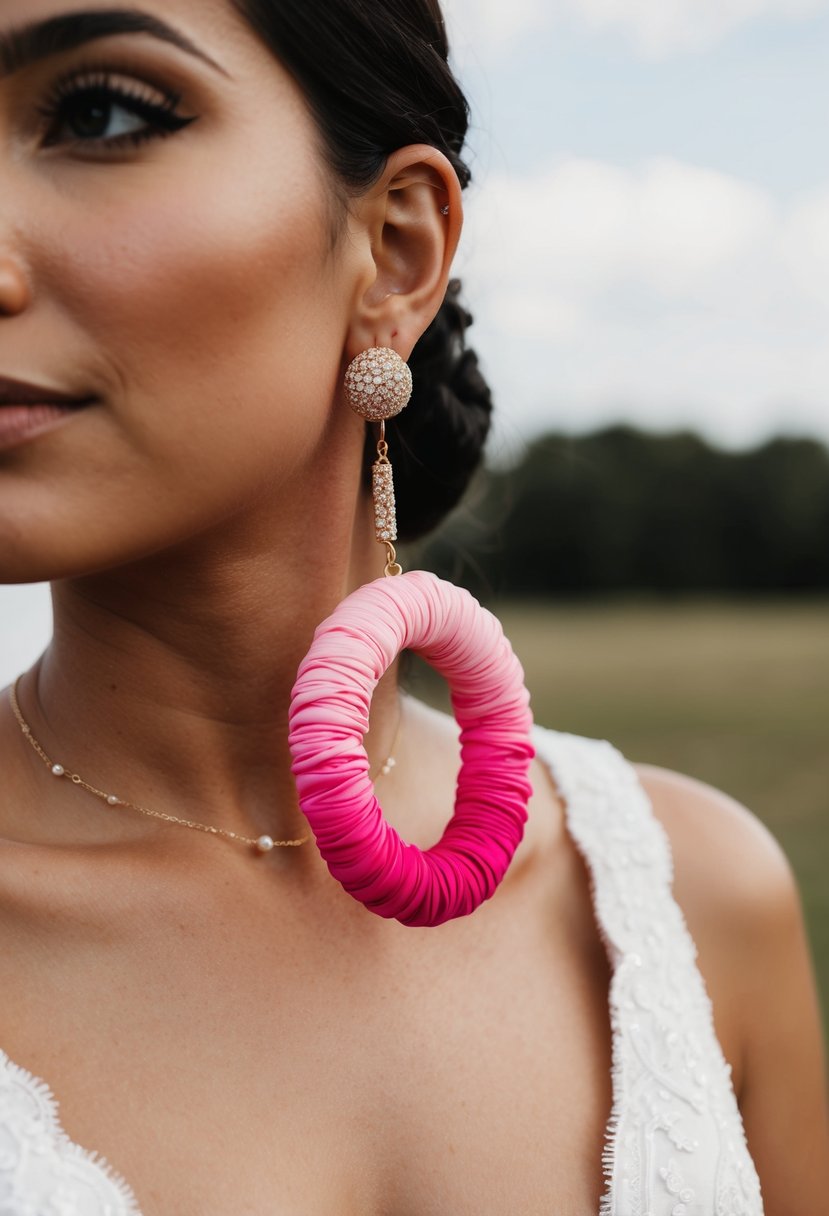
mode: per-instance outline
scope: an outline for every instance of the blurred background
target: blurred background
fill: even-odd
[[[468,336],[494,389],[497,419],[485,467],[464,504],[428,543],[405,557],[468,586],[500,616],[527,672],[537,720],[550,727],[611,740],[629,759],[671,767],[722,788],[754,811],[780,840],[798,875],[827,1018],[829,1014],[829,535],[829,178],[824,127],[829,107],[829,0],[465,0],[445,0],[455,63],[473,106],[466,232],[455,267],[476,322]],[[0,587],[0,687],[30,665],[51,637],[48,586]],[[444,690],[422,673],[415,677],[418,693],[441,703]]]
[[[474,591],[499,615],[526,668],[537,720],[559,729],[610,739],[629,759],[672,767],[725,790],[755,812],[781,841],[799,878],[829,1032],[829,265],[829,174],[824,123],[829,107],[829,0],[450,0],[446,0],[455,63],[474,106],[466,230],[456,265],[475,324],[468,336],[494,389],[497,416],[488,465],[463,507],[415,558]],[[445,692],[421,671],[420,688],[440,702]]]

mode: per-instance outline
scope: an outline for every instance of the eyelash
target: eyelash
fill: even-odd
[[[50,126],[43,146],[65,143],[85,146],[116,148],[128,145],[136,146],[155,138],[163,138],[173,134],[196,119],[174,113],[182,99],[180,94],[160,87],[158,91],[164,95],[163,103],[159,104],[114,82],[112,76],[104,72],[81,77],[73,76],[58,80],[38,113]],[[148,125],[140,129],[104,139],[97,137],[62,140],[48,138],[54,132],[56,120],[65,120],[65,114],[70,104],[82,98],[106,107],[114,104],[145,120]]]

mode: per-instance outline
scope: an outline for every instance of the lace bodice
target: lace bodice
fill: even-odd
[[[601,1154],[606,1184],[598,1216],[763,1216],[759,1182],[748,1152],[728,1066],[715,1035],[710,1001],[695,961],[697,953],[671,891],[672,865],[668,840],[632,767],[609,742],[536,728],[535,742],[540,759],[546,761],[565,804],[568,829],[588,865],[596,920],[613,968],[609,995],[613,1069],[613,1106]],[[141,1216],[138,1200],[129,1186],[103,1157],[72,1142],[60,1126],[57,1103],[46,1083],[15,1063],[0,1049],[0,1216]],[[556,1196],[550,1196],[550,1214],[556,1211]]]

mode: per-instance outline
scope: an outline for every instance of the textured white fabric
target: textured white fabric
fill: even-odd
[[[140,1216],[138,1204],[129,1187],[100,1155],[85,1150],[71,1141],[60,1126],[57,1103],[46,1084],[14,1063],[0,1049],[0,1216]]]
[[[606,1183],[599,1216],[762,1216],[759,1182],[747,1148],[728,1067],[714,1032],[711,1005],[695,961],[696,951],[671,890],[672,868],[669,844],[632,767],[609,742],[538,728],[534,737],[540,759],[545,760],[566,805],[567,825],[588,866],[597,922],[613,971],[609,997],[613,1060],[613,1105],[602,1156]],[[104,1158],[73,1143],[60,1127],[57,1103],[46,1083],[14,1063],[0,1049],[0,1216],[141,1216],[136,1195]]]
[[[588,866],[597,921],[612,967],[610,998],[614,1097],[603,1158],[606,1185],[599,1216],[763,1216],[760,1185],[746,1142],[728,1065],[715,1034],[712,1006],[696,963],[696,949],[671,890],[673,871],[669,841],[632,766],[608,741],[537,729],[535,746],[550,768],[565,804],[569,829]]]

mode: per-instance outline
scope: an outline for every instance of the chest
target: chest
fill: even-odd
[[[117,930],[65,967],[29,968],[22,998],[28,1015],[2,1044],[12,1057],[53,1086],[66,1132],[76,1142],[105,1156],[134,1189],[144,1216],[223,1216],[230,1211],[258,1216],[299,1213],[303,1216],[443,1216],[447,1212],[540,1214],[597,1212],[601,1187],[601,1149],[611,1103],[607,965],[578,863],[559,856],[559,881],[536,890],[531,874],[467,919],[423,933],[373,919],[366,934],[345,915],[310,929],[296,904],[279,925],[225,913],[223,934],[184,919],[125,944]]]

